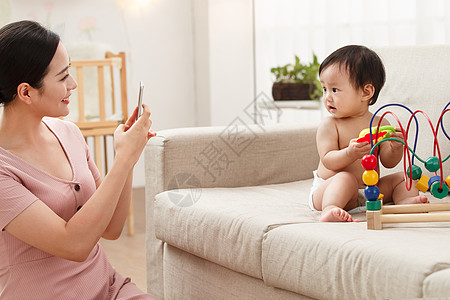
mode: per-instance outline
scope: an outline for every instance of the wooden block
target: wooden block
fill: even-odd
[[[377,210],[379,211],[366,211],[367,223],[367,229],[372,230],[380,230],[382,229],[381,216],[381,210]]]

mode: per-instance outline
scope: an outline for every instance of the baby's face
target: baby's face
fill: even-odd
[[[321,72],[320,79],[323,89],[323,101],[326,109],[334,118],[343,118],[357,116],[366,112],[367,112],[367,102],[362,101],[362,89],[356,89],[349,79],[348,73],[344,67],[340,67],[337,63],[329,66]]]

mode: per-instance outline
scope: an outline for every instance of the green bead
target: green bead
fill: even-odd
[[[428,171],[432,172],[436,172],[440,168],[439,159],[437,157],[433,156],[427,159],[425,163],[425,167]]]
[[[442,189],[440,189],[440,181],[437,181],[433,183],[430,189],[431,194],[435,197],[439,199],[441,199],[447,196],[448,196],[449,189],[445,183],[442,185]]]
[[[416,165],[412,165],[411,167],[412,171],[412,178],[413,180],[417,180],[421,178],[422,172],[421,168],[420,167]],[[407,173],[408,179],[410,175],[410,169],[408,166]]]
[[[366,201],[366,209],[370,211],[374,211],[381,210],[382,205],[381,204],[382,201],[381,200],[378,200],[374,201]]]

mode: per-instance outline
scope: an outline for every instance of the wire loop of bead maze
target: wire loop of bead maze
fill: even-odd
[[[369,155],[364,156],[361,162],[366,171],[363,174],[363,180],[366,185],[365,194],[367,199],[366,204],[367,229],[381,230],[385,223],[439,222],[450,222],[450,203],[430,203],[416,204],[394,205],[383,206],[382,201],[383,196],[376,185],[378,181],[378,174],[376,170],[377,163],[377,159],[375,155],[377,147],[383,142],[388,141],[396,141],[404,144],[404,154],[403,159],[405,183],[408,190],[412,189],[412,180],[418,180],[415,187],[424,192],[430,191],[433,196],[440,199],[448,196],[450,184],[450,174],[444,181],[443,170],[443,163],[450,158],[450,155],[442,160],[438,139],[438,130],[440,126],[445,137],[450,141],[449,135],[447,134],[443,125],[443,117],[449,110],[450,102],[449,101],[442,111],[442,112],[435,127],[426,113],[420,110],[413,111],[401,104],[388,104],[383,106],[375,112],[370,123],[369,132],[372,149]],[[434,138],[433,155],[425,161],[420,158],[415,152],[417,144],[419,127],[416,115],[421,113],[427,120],[431,128]],[[383,136],[379,129],[383,118],[387,114],[392,114],[398,123],[403,136],[404,141],[393,138],[389,138],[389,134]],[[376,114],[387,106],[399,106],[408,110],[411,114],[405,131],[397,116],[390,111],[385,112],[380,118],[378,122],[378,126],[372,128],[372,123]],[[416,125],[416,133],[413,150],[408,145],[408,137],[409,129],[413,119]],[[436,175],[429,177],[423,174],[421,168],[413,163],[415,158],[422,162],[427,170]],[[408,169],[406,169],[406,162],[408,162]],[[374,140],[378,141],[374,146]],[[376,129],[374,134],[371,132]],[[437,174],[440,169],[440,175]],[[411,152],[413,156],[411,159]]]

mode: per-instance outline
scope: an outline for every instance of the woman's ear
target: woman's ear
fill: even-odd
[[[365,101],[370,101],[372,98],[374,94],[375,90],[374,86],[371,84],[365,84],[362,89],[362,100]]]
[[[18,85],[17,90],[17,97],[23,102],[27,104],[30,104],[31,102],[31,91],[32,87],[27,83],[22,83]]]

